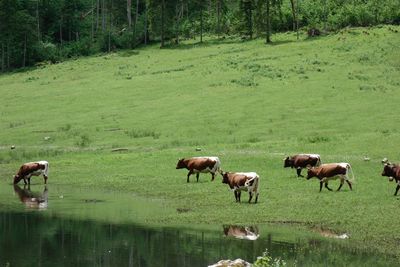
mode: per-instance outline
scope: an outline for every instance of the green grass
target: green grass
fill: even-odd
[[[162,199],[173,209],[188,209],[188,212],[154,216],[153,223],[234,223],[247,224],[271,222],[297,222],[308,227],[322,227],[350,234],[355,245],[375,249],[400,256],[397,247],[400,236],[396,225],[400,218],[398,211],[399,198],[393,197],[395,186],[380,175],[382,168],[380,161],[384,156],[394,161],[400,160],[398,142],[400,135],[397,125],[400,108],[400,36],[384,26],[371,29],[346,29],[335,35],[297,41],[293,33],[275,35],[273,45],[265,45],[261,39],[245,42],[229,39],[201,44],[187,42],[178,47],[160,50],[156,46],[143,48],[132,54],[124,52],[79,59],[31,70],[0,76],[0,141],[1,179],[9,180],[22,162],[45,159],[51,162],[49,184],[67,184],[97,187],[136,193],[142,197]],[[186,183],[186,171],[174,169],[178,158],[199,155],[219,156],[225,171],[256,171],[261,176],[260,203],[256,205],[234,203],[233,193],[217,179],[211,184],[209,175],[200,175],[200,183]],[[344,185],[341,192],[318,192],[319,184],[316,180],[295,179],[295,170],[283,169],[282,157],[299,152],[321,153],[323,162],[351,162],[356,178],[353,193]],[[116,148],[127,148],[126,152],[111,152]],[[363,161],[364,156],[370,157],[371,161]],[[338,182],[330,184],[336,188]]]

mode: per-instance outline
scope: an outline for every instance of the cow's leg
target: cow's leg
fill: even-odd
[[[47,181],[48,177],[44,175],[43,178],[44,176],[44,184],[47,184]]]
[[[320,188],[319,192],[323,191],[322,190],[323,184],[325,182],[321,181],[320,182]]]
[[[352,183],[348,180],[346,180],[346,181],[349,186],[350,190],[352,190]]]
[[[187,176],[187,183],[189,183],[189,178],[192,173],[193,175],[193,172],[194,171],[190,170]]]
[[[337,191],[341,191],[340,190],[344,183],[344,181],[343,177],[340,177],[340,184],[337,190]]]
[[[258,197],[259,193],[257,191],[255,199],[255,203],[257,203],[258,199]]]
[[[344,182],[341,181],[339,186],[337,190],[338,191],[340,191],[341,187],[342,187]]]
[[[241,196],[241,191],[239,191],[237,192],[238,196],[238,202],[242,201],[240,200]]]
[[[196,175],[197,183],[199,179],[199,173],[197,173]]]
[[[238,202],[238,192],[235,190],[234,189],[235,201]]]
[[[215,173],[211,172],[212,177],[211,181],[213,181],[215,177]]]
[[[251,191],[249,191],[249,201],[248,202],[250,203],[253,196]]]
[[[25,177],[23,178],[24,182],[25,186],[27,183],[27,181]]]
[[[332,191],[332,189],[328,187],[328,182],[325,182],[325,188],[326,188],[330,191]]]
[[[397,194],[400,188],[400,184],[398,184],[396,188],[396,190],[394,196],[397,196]]]
[[[301,175],[302,168],[298,167],[296,170],[297,172],[297,176],[299,177],[303,177],[305,176]]]

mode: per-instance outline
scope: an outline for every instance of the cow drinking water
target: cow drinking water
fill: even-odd
[[[319,166],[321,163],[320,155],[316,154],[298,154],[293,156],[289,156],[284,159],[284,168],[290,167],[292,168],[296,168],[297,176],[300,177],[304,177],[301,174],[302,169],[307,167],[308,166],[313,166],[311,167]]]
[[[220,169],[220,161],[218,157],[193,157],[191,158],[185,158],[179,159],[179,160],[177,164],[176,169],[180,169],[185,168],[189,170],[189,172],[187,176],[187,181],[189,184],[189,179],[190,175],[196,173],[197,182],[198,182],[200,173],[211,173],[212,177],[212,181],[214,180],[216,172]]]
[[[13,183],[16,184],[22,179],[23,179],[25,184],[30,184],[30,180],[31,176],[38,176],[42,174],[43,174],[44,179],[44,183],[47,184],[48,175],[49,169],[49,163],[46,161],[37,161],[39,162],[34,162],[24,163],[20,168],[16,175],[14,175],[13,179],[14,179]]]
[[[326,188],[330,191],[332,191],[332,189],[328,187],[328,182],[331,180],[336,180],[338,177],[340,180],[340,185],[337,190],[338,192],[344,184],[344,180],[349,186],[350,190],[352,190],[352,184],[348,176],[349,169],[352,173],[351,165],[348,163],[331,163],[327,164],[323,164],[318,167],[313,167],[308,169],[307,180],[313,177],[317,177],[320,181],[320,193],[324,183]],[[353,178],[354,180],[354,176],[352,172]]]
[[[259,177],[257,173],[253,172],[227,172],[219,171],[223,177],[222,183],[226,183],[234,192],[236,202],[240,202],[241,191],[249,191],[249,204],[253,196],[255,194],[255,203],[257,203],[259,192],[258,193],[259,181]]]

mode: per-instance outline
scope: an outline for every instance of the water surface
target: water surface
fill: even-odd
[[[281,257],[291,266],[398,266],[397,262],[388,256],[368,251],[362,251],[351,247],[351,240],[333,240],[321,237],[316,233],[307,233],[290,227],[265,225],[148,225],[144,222],[155,212],[168,213],[175,212],[164,206],[161,200],[149,201],[130,194],[125,194],[59,186],[50,186],[34,185],[29,188],[22,186],[14,186],[2,183],[0,190],[0,266],[162,266],[206,266],[222,259],[232,259],[241,258],[253,263],[267,248],[273,258]]]

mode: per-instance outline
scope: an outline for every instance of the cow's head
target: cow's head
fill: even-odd
[[[285,158],[284,159],[284,168],[289,167],[293,167],[293,161],[292,157],[287,157]]]
[[[176,169],[179,169],[186,168],[186,165],[184,161],[184,158],[180,159],[179,159],[177,164]]]
[[[22,178],[17,174],[18,175],[14,175],[13,180],[13,184],[17,184]]]
[[[310,178],[316,177],[316,174],[315,169],[309,166],[307,166],[307,171],[308,169],[307,176],[307,180],[312,179]]]
[[[384,167],[383,171],[381,175],[384,176],[390,177],[389,178],[389,180],[392,181],[393,179],[394,173],[395,175],[393,168],[394,166],[391,164],[386,163],[384,166]]]
[[[228,174],[228,172],[224,172],[221,170],[219,171],[222,177],[222,183],[226,183],[225,184],[229,183]]]

